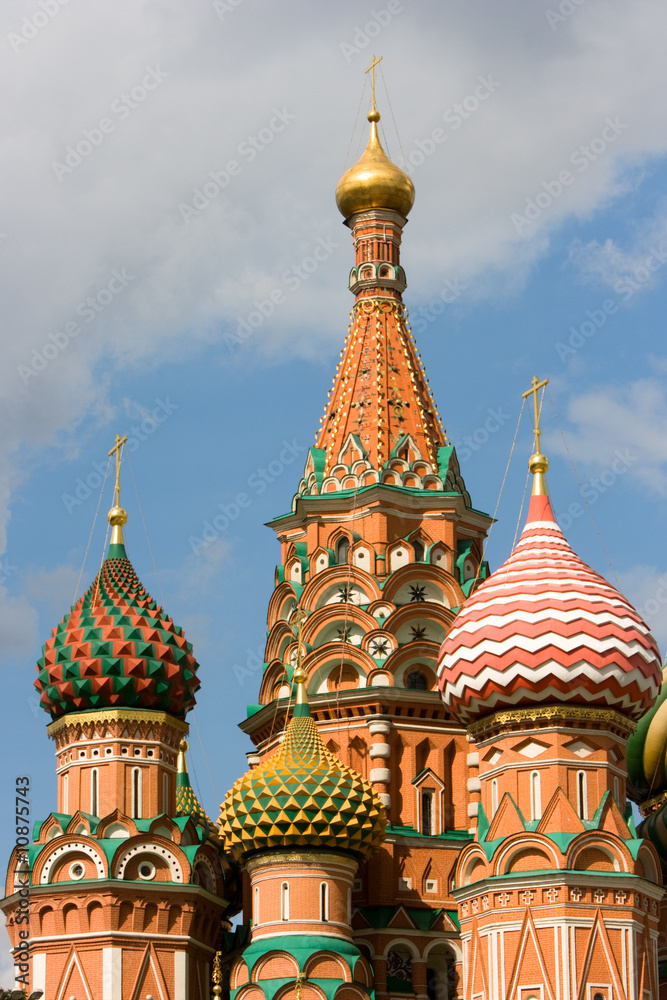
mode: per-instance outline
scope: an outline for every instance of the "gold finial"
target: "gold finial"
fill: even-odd
[[[540,441],[541,436],[540,421],[540,405],[538,399],[538,389],[544,389],[549,382],[549,378],[539,381],[538,376],[533,376],[531,389],[521,394],[524,399],[533,394],[534,402],[534,424],[535,450],[529,461],[529,470],[534,476],[532,495],[547,496],[548,492],[544,476],[550,466],[547,457],[541,452]]]
[[[189,748],[189,744],[186,739],[182,739],[179,744],[179,751],[177,761],[177,773],[182,774],[187,773],[186,753]]]
[[[308,616],[306,611],[299,609],[295,615],[295,622],[297,626],[297,654],[296,667],[293,675],[293,679],[297,686],[295,705],[302,705],[307,704],[306,685],[307,677],[307,673],[302,664],[303,655],[302,640],[302,627]]]
[[[300,970],[295,981],[295,992],[296,1000],[302,1000],[303,992],[303,974]]]
[[[379,121],[380,117],[376,107],[375,86],[375,67],[381,62],[383,58],[382,56],[378,58],[374,55],[370,66],[365,71],[366,74],[371,72],[372,100],[372,109],[368,116],[368,121],[375,122]]]
[[[211,979],[213,986],[212,993],[214,997],[220,997],[223,991],[222,986],[222,963],[221,965],[222,952],[216,951],[213,962]]]
[[[122,527],[127,521],[127,513],[120,505],[120,469],[122,449],[128,438],[117,434],[115,446],[108,452],[110,458],[115,452],[116,460],[116,472],[114,492],[114,500],[113,505],[108,515],[109,524],[113,527],[110,544],[124,544]]]

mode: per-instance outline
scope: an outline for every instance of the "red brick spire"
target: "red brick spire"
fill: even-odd
[[[403,457],[410,463],[421,458],[437,469],[438,448],[448,445],[412,336],[401,296],[406,286],[405,273],[400,263],[400,239],[414,195],[411,180],[389,161],[379,142],[377,128],[378,112],[372,111],[370,144],[360,160],[341,180],[336,193],[338,205],[352,231],[355,250],[355,265],[350,274],[349,288],[356,295],[349,332],[316,445],[326,451],[325,476],[331,475],[336,466],[351,467],[359,458],[359,448],[371,468],[381,472],[392,457]]]

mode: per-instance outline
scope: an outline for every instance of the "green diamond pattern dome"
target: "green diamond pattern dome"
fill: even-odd
[[[281,748],[269,759],[240,778],[228,793],[221,807],[220,826],[226,849],[236,858],[257,850],[297,846],[341,849],[367,859],[382,841],[386,822],[384,808],[368,782],[353,769],[343,764],[323,743],[314,720],[308,715],[295,715],[289,725]]]
[[[95,581],[53,631],[37,664],[38,678],[35,683],[43,707],[55,719],[69,712],[125,707],[161,710],[182,719],[194,705],[199,681],[196,675],[198,665],[182,632],[145,590],[126,555],[124,545],[112,545]]]

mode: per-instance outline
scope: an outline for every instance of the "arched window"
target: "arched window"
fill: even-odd
[[[322,882],[320,886],[320,917],[321,921],[325,922],[329,920],[329,886],[327,882]]]
[[[260,900],[259,895],[259,886],[254,886],[254,904],[253,921],[255,926],[258,926],[260,922],[260,915],[259,904]]]
[[[93,816],[98,816],[99,814],[98,774],[98,769],[94,767],[91,771],[90,800],[90,811]]]
[[[287,882],[283,882],[281,886],[281,920],[285,921],[289,920],[289,885]]]
[[[339,564],[347,564],[348,560],[349,546],[349,540],[343,535],[336,544],[336,562]]]
[[[162,812],[168,815],[170,811],[169,806],[169,781],[167,773],[165,771],[162,778]]]
[[[133,768],[132,773],[131,791],[132,793],[132,818],[142,818],[142,774],[140,768]]]
[[[69,776],[66,772],[62,777],[62,812],[67,815],[69,814],[68,805],[69,807],[68,796],[68,780]]]
[[[407,676],[405,685],[407,689],[414,690],[428,690],[428,683],[424,674],[418,670],[412,670]]]
[[[541,781],[539,771],[532,771],[530,778],[531,821],[540,820],[542,815],[541,796]]]
[[[424,556],[425,550],[424,546],[422,542],[418,540],[413,542],[413,547],[414,551],[415,561],[420,562],[424,560]]]
[[[497,779],[493,779],[491,783],[491,814],[493,818],[498,808],[498,784]]]
[[[581,819],[588,819],[587,774],[583,771],[577,772],[577,810],[578,814]]]

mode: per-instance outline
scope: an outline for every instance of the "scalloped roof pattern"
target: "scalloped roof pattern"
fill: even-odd
[[[367,859],[383,840],[386,823],[384,808],[369,783],[354,770],[344,764],[324,746],[312,716],[294,716],[287,729],[282,746],[271,758],[247,773],[233,785],[222,804],[219,822],[226,849],[236,858],[258,850],[286,847],[331,848],[348,851]]]
[[[42,706],[55,719],[71,711],[123,707],[161,710],[182,719],[195,703],[195,693],[200,683],[196,675],[198,665],[182,632],[148,594],[125,554],[105,559],[96,580],[54,629],[37,664],[38,678],[35,682]]]

